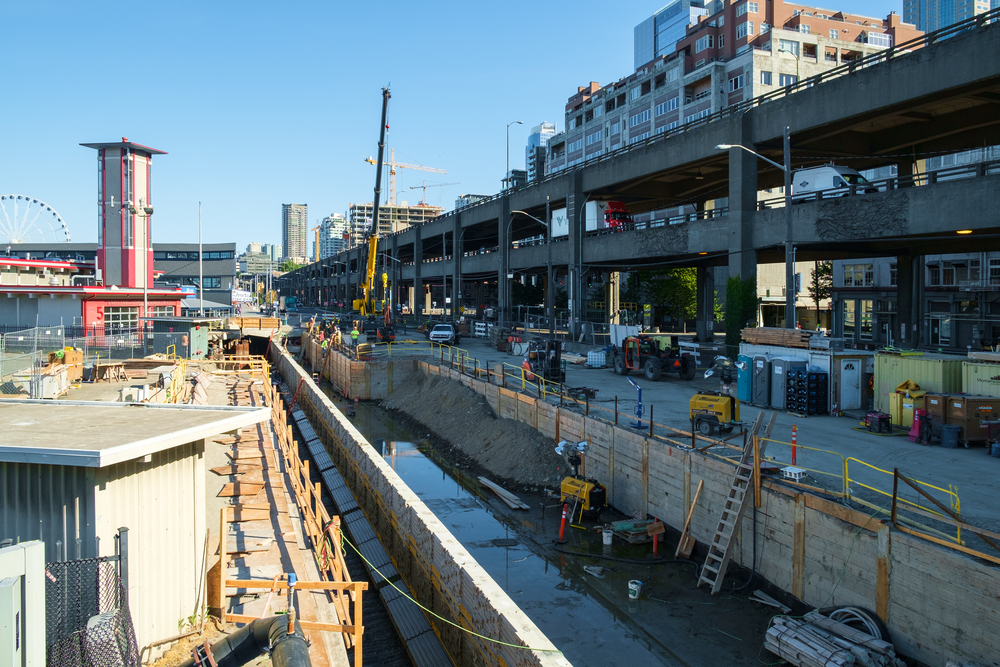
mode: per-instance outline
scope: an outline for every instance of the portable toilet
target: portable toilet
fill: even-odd
[[[777,409],[786,409],[786,397],[788,372],[793,371],[806,370],[807,366],[807,361],[803,359],[793,358],[778,357],[771,360],[771,384],[770,407]]]
[[[741,369],[737,368],[737,397],[739,401],[749,404],[752,399],[752,376],[753,359],[748,355],[739,354],[736,361],[745,363],[745,368]]]
[[[761,407],[769,407],[770,401],[771,362],[769,356],[765,354],[758,354],[753,357],[750,371],[752,376],[751,399],[751,404]]]

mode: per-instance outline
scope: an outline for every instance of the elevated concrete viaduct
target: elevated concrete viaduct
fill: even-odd
[[[453,303],[461,303],[462,281],[496,282],[500,308],[509,308],[508,272],[544,274],[548,256],[544,226],[512,210],[543,218],[547,201],[553,209],[566,207],[570,234],[554,241],[552,256],[559,275],[566,275],[572,313],[582,313],[586,272],[672,266],[727,267],[729,275],[753,276],[758,262],[783,261],[784,213],[758,202],[758,191],[782,186],[783,174],[745,151],[716,151],[718,143],[742,144],[781,163],[784,126],[791,130],[794,167],[834,162],[861,170],[895,163],[899,177],[877,194],[805,203],[794,208],[794,231],[799,260],[895,254],[917,274],[922,253],[1000,248],[1000,214],[991,200],[999,180],[987,169],[960,181],[933,182],[934,178],[913,181],[918,161],[929,154],[1000,144],[1000,27],[995,10],[946,35],[941,30],[906,48],[894,48],[774,92],[735,105],[709,117],[595,159],[517,191],[451,213],[379,241],[380,249],[393,259],[384,263],[391,283],[413,286],[414,306],[420,312],[424,284],[446,284]],[[311,301],[352,298],[366,250],[361,247],[284,276],[284,293],[297,291]],[[585,201],[624,200],[634,214],[690,204],[699,212],[690,221],[605,235],[588,236],[582,216]],[[956,229],[973,229],[971,236],[955,237]]]

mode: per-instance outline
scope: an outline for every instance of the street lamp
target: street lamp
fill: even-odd
[[[512,214],[521,214],[526,216],[545,226],[546,230],[547,244],[547,283],[545,293],[545,301],[546,317],[548,321],[550,338],[554,339],[553,289],[554,291],[553,276],[552,247],[552,240],[551,225],[547,222],[539,219],[523,211],[516,210],[511,212]],[[546,206],[546,220],[550,219],[550,207],[549,198],[547,195]],[[509,260],[509,250],[508,252],[508,262]]]
[[[144,200],[140,198],[139,207],[132,205],[129,206],[129,212],[133,215],[137,215],[144,220],[143,237],[143,312],[141,320],[141,325],[144,330],[146,326],[148,315],[148,299],[147,295],[148,279],[148,254],[151,250],[150,233],[150,227],[149,220],[154,211],[153,206],[144,206]]]
[[[794,51],[787,49],[783,48],[779,48],[778,53],[786,53],[791,55],[795,57],[796,61],[796,79],[795,83],[797,84],[800,79],[800,58],[799,54]],[[780,72],[779,75],[780,78]]]
[[[790,129],[787,125],[784,129],[783,143],[784,165],[778,163],[742,145],[721,144],[716,146],[716,150],[728,150],[736,148],[744,150],[758,157],[768,163],[782,170],[784,174],[784,199],[786,226],[785,253],[786,270],[785,309],[786,328],[796,329],[796,315],[795,304],[796,300],[795,285],[795,277],[792,214],[792,179],[790,145]]]
[[[509,152],[509,129],[512,124],[524,124],[519,120],[517,121],[513,121],[507,124],[506,133],[507,133],[506,150],[506,169],[504,181],[505,187],[505,191],[509,190],[510,185]]]

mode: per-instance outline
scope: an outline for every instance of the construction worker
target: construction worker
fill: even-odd
[[[360,333],[358,329],[356,322],[351,332],[352,344],[355,348],[357,346]]]

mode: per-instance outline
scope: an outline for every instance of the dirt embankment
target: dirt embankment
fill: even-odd
[[[529,426],[517,421],[498,417],[484,397],[459,383],[438,377],[428,377],[418,372],[396,388],[384,405],[387,409],[401,413],[445,441],[460,454],[470,459],[497,480],[510,480],[526,486],[556,485],[569,472],[567,464],[554,450],[555,442],[550,438],[541,435]]]

